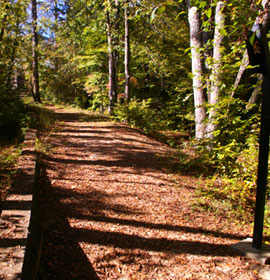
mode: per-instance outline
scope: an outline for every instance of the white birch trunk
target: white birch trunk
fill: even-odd
[[[189,15],[190,37],[190,41],[192,61],[193,87],[194,98],[195,114],[195,138],[198,140],[204,138],[206,130],[205,121],[206,114],[205,107],[205,96],[203,88],[203,64],[200,52],[202,45],[201,39],[200,20],[199,13],[197,7],[189,7]]]
[[[210,138],[213,137],[213,133],[215,129],[215,123],[216,109],[213,107],[218,103],[220,95],[221,80],[222,62],[222,58],[223,50],[222,45],[224,40],[224,36],[221,30],[225,28],[225,15],[224,11],[225,1],[218,1],[216,6],[215,23],[215,29],[213,45],[213,59],[212,72],[210,77],[211,85],[211,89],[209,102],[210,106],[209,116],[208,131],[208,135]]]

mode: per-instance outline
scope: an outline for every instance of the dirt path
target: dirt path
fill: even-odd
[[[229,225],[225,218],[217,217],[212,214],[193,212],[190,200],[197,182],[195,178],[167,172],[172,164],[169,157],[171,150],[167,147],[124,125],[108,122],[90,122],[82,121],[82,115],[61,109],[55,109],[59,130],[51,135],[49,142],[52,147],[49,154],[43,158],[44,170],[40,196],[41,216],[44,227],[44,246],[42,262],[42,279],[163,279],[258,279],[257,272],[260,267],[252,261],[236,256],[229,250],[228,246],[246,237],[247,232],[234,225]]]

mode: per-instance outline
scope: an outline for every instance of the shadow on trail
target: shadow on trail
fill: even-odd
[[[81,190],[72,189],[63,182],[67,176],[72,177],[71,165],[76,165],[76,167],[85,166],[90,170],[98,166],[97,172],[117,172],[126,173],[132,171],[122,170],[127,167],[132,167],[136,175],[147,170],[160,170],[164,166],[171,165],[170,159],[165,155],[157,155],[146,147],[139,150],[134,150],[134,144],[118,137],[122,142],[103,143],[99,136],[91,138],[85,135],[88,131],[88,127],[82,126],[83,136],[76,136],[75,143],[69,141],[69,135],[63,135],[55,144],[65,146],[66,150],[73,150],[67,154],[63,155],[55,153],[51,156],[44,156],[44,162],[40,195],[40,206],[44,235],[44,246],[42,260],[42,268],[41,279],[99,279],[98,274],[94,269],[89,256],[80,245],[85,244],[90,247],[94,245],[109,246],[113,248],[125,249],[125,255],[134,258],[134,248],[149,252],[161,252],[167,254],[187,254],[205,256],[234,256],[227,245],[215,244],[206,242],[165,238],[146,237],[108,230],[110,224],[115,227],[126,226],[141,228],[142,233],[148,230],[162,230],[170,232],[178,232],[209,235],[222,238],[243,239],[242,235],[235,235],[204,229],[199,227],[177,226],[166,223],[152,223],[139,220],[138,216],[147,215],[134,207],[111,203],[112,196],[128,195],[120,192],[111,194],[87,186],[87,189]],[[57,113],[56,117],[61,120],[71,122],[76,122],[84,116],[71,113]],[[71,152],[83,151],[85,155],[92,154],[106,154],[110,160],[96,159],[84,159],[78,152],[76,160]],[[59,170],[58,177],[48,178],[46,171],[55,171],[56,165]],[[106,229],[95,229],[91,223],[106,223]],[[67,129],[63,126],[65,132],[80,133],[80,127]],[[109,126],[105,128],[115,132],[123,127],[119,126]],[[134,130],[128,129],[128,133],[134,135]],[[118,258],[116,253],[109,258]],[[131,218],[121,218],[124,214]],[[91,126],[89,126],[89,134],[91,134]],[[65,168],[68,173],[61,172]],[[145,258],[143,252],[140,258]],[[114,217],[107,214],[109,211]],[[49,181],[56,179],[54,183]],[[101,272],[102,267],[98,266]],[[136,195],[131,193],[129,196]],[[111,167],[120,169],[111,169]]]
[[[77,235],[80,242],[85,242],[91,244],[96,244],[115,247],[125,249],[140,249],[153,252],[160,252],[180,254],[187,254],[207,256],[232,256],[236,255],[230,252],[228,246],[224,245],[207,243],[208,242],[190,241],[184,241],[174,240],[163,238],[145,238],[140,236],[132,235],[125,234],[117,232],[110,232],[88,229],[72,229]]]
[[[41,267],[38,279],[42,280],[81,279],[99,279],[91,263],[80,246],[78,239],[76,237],[76,233],[72,232],[68,221],[69,213],[65,211],[60,202],[61,194],[58,189],[53,189],[46,175],[46,173],[43,166],[39,200],[41,221],[43,229],[44,240],[43,243],[43,248],[41,260]]]
[[[110,118],[104,115],[97,114],[92,112],[89,112],[89,114],[85,113],[69,112],[56,112],[54,111],[53,113],[56,119],[60,121],[69,122],[76,122],[80,121],[91,122],[106,122],[110,120]]]
[[[113,248],[128,249],[127,257],[132,258],[132,250],[137,249],[152,252],[161,252],[169,254],[187,254],[207,256],[234,256],[227,245],[216,244],[198,241],[182,240],[178,240],[163,238],[147,238],[141,236],[112,231],[100,230],[96,230],[86,225],[90,222],[99,222],[117,225],[127,225],[133,227],[141,227],[143,232],[149,229],[154,229],[187,233],[212,235],[217,237],[239,239],[244,238],[239,235],[233,235],[204,229],[170,225],[170,224],[151,223],[137,220],[116,218],[106,216],[103,212],[109,210],[117,214],[133,215],[133,213],[143,215],[137,209],[127,208],[121,205],[110,204],[106,200],[109,195],[100,191],[93,190],[86,193],[81,193],[71,190],[51,186],[48,180],[42,191],[42,200],[41,200],[44,229],[44,249],[42,262],[42,266],[45,274],[42,279],[99,279],[93,268],[90,260],[80,246],[80,243],[86,243],[90,245],[112,246]],[[80,219],[79,228],[70,226],[69,219]],[[145,258],[144,254],[141,258]]]
[[[216,231],[208,230],[201,228],[202,227],[195,228],[184,226],[177,226],[168,224],[156,223],[152,223],[140,221],[124,219],[120,219],[112,217],[102,216],[86,216],[82,215],[82,216],[79,215],[75,217],[77,218],[98,222],[102,222],[111,223],[119,225],[127,225],[135,227],[142,227],[146,229],[156,229],[160,230],[173,231],[187,233],[199,234],[210,235],[217,237],[224,238],[230,238],[238,240],[242,240],[244,236],[238,235],[225,233]],[[204,244],[206,243],[201,243]]]

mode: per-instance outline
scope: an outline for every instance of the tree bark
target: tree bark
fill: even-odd
[[[246,109],[249,109],[250,105],[256,104],[259,94],[259,91],[260,93],[262,86],[263,76],[261,73],[258,78],[257,84],[253,91],[252,92],[252,93],[249,99],[248,103],[246,107]]]
[[[197,140],[205,138],[206,128],[205,122],[206,114],[205,103],[206,101],[203,86],[203,62],[201,57],[200,50],[202,46],[202,42],[200,26],[200,20],[199,13],[197,7],[192,7],[191,8],[189,4],[189,15],[190,37],[190,41],[192,61],[193,86],[194,99],[195,113],[195,137]]]
[[[107,29],[108,51],[108,56],[109,62],[108,60],[109,74],[109,93],[108,91],[109,99],[109,103],[108,110],[109,114],[112,114],[113,110],[113,108],[117,100],[117,72],[118,56],[117,47],[118,39],[116,39],[117,35],[115,34],[117,30],[119,27],[119,23],[117,23],[118,19],[119,5],[117,0],[115,0],[116,14],[114,18],[113,13],[112,4],[111,0],[108,1],[108,6],[106,11]]]
[[[129,0],[126,0],[125,3],[125,16],[124,14],[125,20],[125,56],[124,60],[125,70],[125,96],[127,101],[131,100],[130,99],[130,47],[129,28],[129,17],[128,19],[129,14],[128,12],[129,6]]]
[[[225,28],[225,15],[224,11],[225,3],[224,1],[218,1],[216,6],[215,23],[215,29],[213,45],[213,59],[212,72],[210,77],[211,85],[211,89],[209,103],[210,107],[209,116],[208,131],[208,135],[210,138],[213,137],[213,133],[215,129],[215,123],[216,110],[214,107],[219,101],[221,82],[222,55],[223,54],[222,47],[224,39],[224,34],[223,36],[221,30]]]
[[[33,97],[35,102],[37,102],[41,103],[40,97],[39,84],[38,55],[38,49],[37,51],[38,46],[38,42],[37,23],[37,4],[36,0],[32,0],[32,69],[33,81],[32,79],[33,87]]]
[[[57,43],[58,29],[58,20],[59,16],[58,5],[58,0],[54,0],[53,3],[54,21],[54,29],[53,27],[54,33],[54,45],[53,47],[55,51],[55,53],[57,53],[57,49],[58,47]],[[55,56],[54,59],[54,64],[55,72],[57,73],[59,69],[59,61],[58,56]]]

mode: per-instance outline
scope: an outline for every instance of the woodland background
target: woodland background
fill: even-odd
[[[2,144],[1,163],[1,177],[8,170],[13,161],[12,154],[6,145],[23,136],[26,129],[33,124],[33,116],[23,101],[22,96],[31,96],[36,103],[61,103],[107,114],[117,121],[125,122],[167,142],[181,151],[188,148],[195,152],[190,156],[179,156],[180,169],[209,177],[206,186],[199,188],[201,203],[210,207],[206,202],[215,198],[229,205],[231,210],[241,219],[249,222],[254,209],[257,168],[258,146],[258,134],[260,122],[261,98],[261,74],[254,74],[252,67],[248,65],[246,42],[248,32],[256,22],[262,24],[267,33],[270,28],[270,1],[252,0],[205,1],[161,0],[91,0],[51,0],[47,1],[25,0],[0,0],[0,132]],[[190,140],[180,143],[173,138],[164,138],[170,131]],[[270,224],[270,206],[266,204],[266,232]]]

